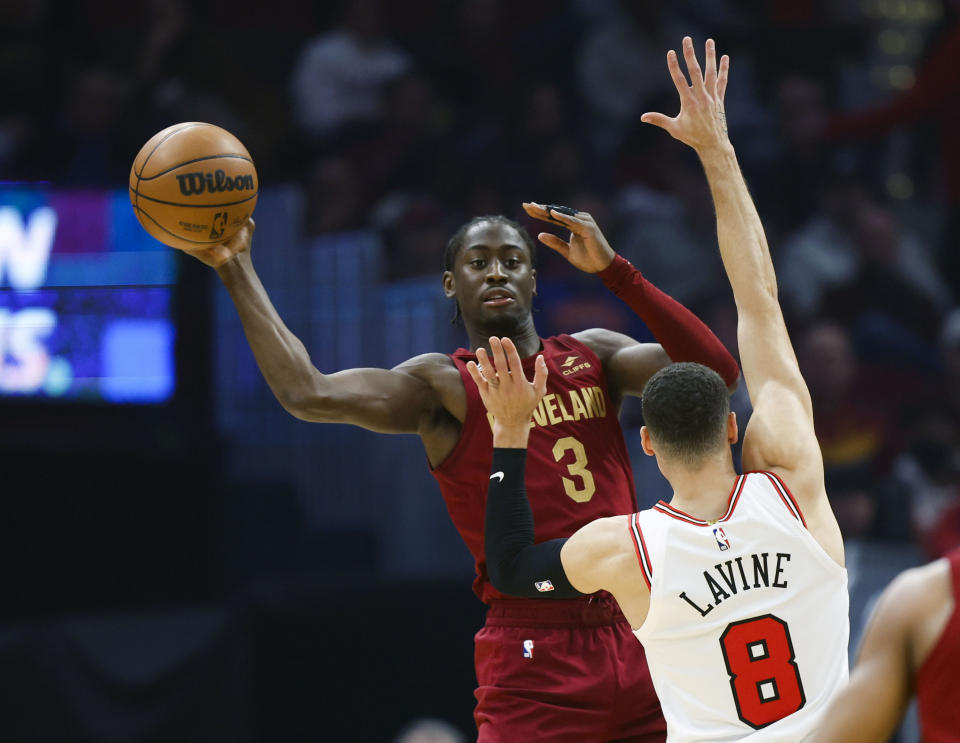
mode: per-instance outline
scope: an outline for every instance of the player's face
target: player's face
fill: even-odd
[[[487,326],[493,325],[501,327],[511,322],[517,322],[529,316],[535,291],[536,272],[533,267],[530,253],[519,233],[508,225],[495,222],[480,222],[469,229],[456,258],[453,270],[445,275],[444,284],[447,296],[456,297],[466,322]]]

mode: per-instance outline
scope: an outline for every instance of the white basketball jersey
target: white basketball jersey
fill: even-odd
[[[757,472],[739,476],[731,493],[726,515],[712,523],[691,516],[663,502],[631,517],[631,530],[640,563],[650,587],[650,607],[645,623],[634,633],[644,646],[652,679],[667,722],[669,743],[742,741],[798,743],[815,728],[830,698],[848,681],[849,603],[846,572],[823,549],[807,529],[795,500],[776,474]]]

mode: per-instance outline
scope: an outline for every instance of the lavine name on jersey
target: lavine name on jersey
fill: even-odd
[[[604,417],[606,413],[606,399],[600,386],[567,389],[564,393],[551,393],[544,396],[535,410],[531,422],[531,428],[538,426],[542,427],[559,424],[565,421],[576,421],[588,418]],[[488,420],[492,429],[494,420],[491,414],[487,413]]]
[[[715,606],[741,592],[762,588],[788,588],[788,583],[784,575],[786,564],[791,558],[790,553],[776,553],[775,562],[769,559],[769,553],[764,552],[760,554],[752,554],[747,557],[738,557],[713,566],[713,570],[718,576],[719,580],[709,571],[703,571],[703,577],[712,596],[713,602],[691,598],[686,591],[680,593],[679,598],[685,601],[703,617],[710,613]],[[771,562],[774,562],[771,582]]]

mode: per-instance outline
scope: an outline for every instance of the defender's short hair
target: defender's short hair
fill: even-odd
[[[644,421],[658,450],[690,468],[698,467],[706,456],[726,444],[726,423],[729,412],[729,395],[725,384],[718,373],[698,363],[682,362],[672,364],[656,372],[646,384],[642,396],[642,409]]]

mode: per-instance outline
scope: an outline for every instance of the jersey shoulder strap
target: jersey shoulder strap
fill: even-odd
[[[635,513],[630,516],[629,523],[631,538],[635,548],[638,561],[648,588],[651,589],[653,574],[649,553],[640,523],[640,513]]]
[[[806,522],[796,499],[782,479],[776,473],[768,471],[751,471],[744,473],[752,484],[756,482],[763,490],[774,493],[774,499],[778,505],[784,508],[795,519],[806,528]]]
[[[466,411],[458,440],[453,449],[439,465],[429,468],[436,475],[443,476],[457,472],[461,462],[465,459],[469,461],[473,458],[473,449],[484,443],[478,443],[474,440],[481,435],[482,426],[489,426],[485,419],[485,409],[477,387],[466,368],[466,361],[476,360],[472,352],[462,348],[449,355],[461,376],[466,397]]]
[[[466,366],[467,362],[472,360],[476,362],[476,355],[468,349],[460,348],[449,356],[460,374],[463,381],[467,399],[467,414],[469,418],[471,412],[478,404],[482,406],[482,400],[480,396],[478,388],[467,370]]]

